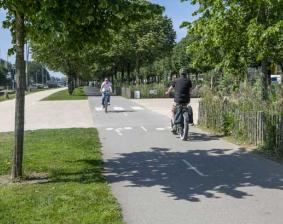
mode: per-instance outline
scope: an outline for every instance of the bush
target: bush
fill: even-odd
[[[166,88],[164,84],[143,84],[145,85],[140,85],[130,86],[129,88],[133,96],[134,91],[140,91],[141,97],[142,98],[165,98],[169,97],[164,93],[167,91],[167,86]],[[150,94],[150,90],[156,90],[156,93],[158,94]]]

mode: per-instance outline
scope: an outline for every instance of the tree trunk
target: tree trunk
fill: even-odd
[[[68,76],[68,91],[69,95],[72,95],[75,87],[74,86],[74,78],[72,76]]]
[[[196,78],[196,82],[198,83],[199,79],[199,74],[197,73],[195,74]]]
[[[214,76],[215,75],[211,74],[210,86],[211,90],[213,89],[214,85]]]
[[[73,74],[71,77],[73,77],[73,84],[74,88],[77,88],[78,86],[77,80],[77,76]]]
[[[114,90],[114,86],[115,84],[113,72],[110,76],[112,87],[113,92]]]
[[[129,85],[131,81],[131,67],[130,63],[128,63],[127,68],[127,81]]]
[[[123,66],[121,74],[121,79],[123,85],[124,83],[124,75],[125,71]]]
[[[25,97],[25,70],[24,51],[25,33],[24,16],[16,11],[15,17],[16,45],[16,92],[15,120],[15,147],[12,156],[13,160],[11,177],[14,181],[17,178],[22,177],[22,164],[23,158],[24,136],[24,119]]]
[[[283,86],[283,63],[280,63],[281,71],[281,83]]]
[[[262,100],[264,101],[268,100],[268,86],[270,85],[271,75],[271,70],[270,66],[271,64],[265,59],[264,59],[261,64],[262,70]]]

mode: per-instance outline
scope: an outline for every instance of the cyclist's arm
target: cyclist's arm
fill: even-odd
[[[166,92],[166,95],[168,95],[173,91],[174,87],[173,88],[172,84]]]
[[[190,79],[189,81],[189,99],[190,99],[192,91],[192,83]]]
[[[103,85],[104,87],[104,81],[101,85],[100,91],[102,94]]]

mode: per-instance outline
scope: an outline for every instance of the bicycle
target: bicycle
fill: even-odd
[[[110,92],[109,91],[105,91],[104,93],[103,91],[103,107],[106,114],[108,111],[108,105],[110,96]]]
[[[179,135],[181,140],[185,141],[188,139],[189,131],[189,123],[193,123],[192,118],[193,120],[192,107],[185,104],[178,104],[176,107],[176,113],[174,117],[174,120],[171,119],[171,126],[173,134],[177,134]]]

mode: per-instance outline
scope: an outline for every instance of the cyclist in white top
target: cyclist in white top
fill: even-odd
[[[110,94],[112,91],[112,87],[111,82],[109,82],[108,78],[105,78],[104,82],[101,85],[100,91],[102,94],[102,105],[105,105],[103,104],[104,100],[105,96],[106,98],[106,94],[108,94],[109,95],[108,98],[108,104],[110,105]]]

